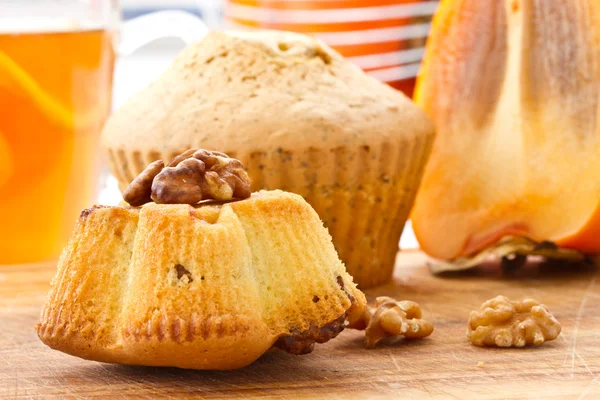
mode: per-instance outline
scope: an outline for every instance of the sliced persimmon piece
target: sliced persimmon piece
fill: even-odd
[[[507,236],[523,236],[535,241],[547,241],[588,253],[600,253],[600,59],[600,4],[595,0],[511,0],[488,2],[476,0],[444,0],[435,16],[423,66],[417,84],[415,100],[435,122],[437,135],[412,216],[415,233],[423,249],[434,257],[447,260],[476,253]]]

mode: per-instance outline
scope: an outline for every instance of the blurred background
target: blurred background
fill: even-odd
[[[176,9],[185,11],[202,18],[211,29],[232,28],[249,30],[262,28],[279,29],[314,34],[335,48],[346,57],[374,77],[389,84],[411,96],[430,27],[431,18],[438,5],[438,1],[428,0],[240,0],[122,0],[123,17],[126,21],[155,11]],[[143,81],[145,77],[162,70],[168,62],[184,45],[179,39],[170,38],[155,41],[141,49],[132,60],[121,60],[117,70],[115,86],[119,86],[119,73],[130,64],[135,67],[136,60],[142,62],[152,58],[153,62],[148,64],[149,70],[131,82],[131,87]],[[117,91],[114,105],[118,106],[123,98],[123,92]]]
[[[131,56],[118,58],[116,63],[113,88],[113,108],[118,107],[129,95],[145,86],[162,72],[170,63],[178,52],[182,50],[185,45],[181,39],[175,38],[164,38],[152,42],[139,49]],[[140,16],[156,11],[177,9],[189,12],[201,18],[211,27],[217,28],[223,24],[223,15],[225,2],[220,0],[121,0],[123,19],[128,21]]]
[[[0,204],[0,217],[6,225],[18,227],[0,237],[0,253],[8,254],[0,263],[29,262],[57,257],[70,235],[79,210],[95,202],[114,206],[121,200],[116,179],[110,175],[102,153],[98,151],[102,127],[111,110],[121,107],[128,98],[158,78],[187,43],[201,40],[209,29],[279,29],[314,35],[332,47],[368,74],[411,97],[431,24],[438,2],[433,0],[0,0],[0,106],[5,112],[0,120],[0,188],[4,189]],[[29,211],[43,197],[49,211],[40,223]],[[401,248],[414,248],[418,245],[409,224],[402,239]],[[36,242],[36,252],[31,252],[29,242]]]

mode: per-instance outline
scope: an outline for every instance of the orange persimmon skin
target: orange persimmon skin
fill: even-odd
[[[437,136],[412,215],[413,228],[423,250],[433,257],[448,260],[477,253],[506,236],[524,236],[536,241],[550,240],[561,246],[590,254],[600,254],[600,182],[600,137],[600,3],[595,0],[497,0],[486,2],[475,0],[442,0],[434,18],[425,56],[417,82],[414,99],[435,122]]]
[[[559,239],[555,241],[558,246],[577,250],[587,254],[593,255],[600,254],[600,202],[589,219],[580,229],[580,230],[569,236]]]

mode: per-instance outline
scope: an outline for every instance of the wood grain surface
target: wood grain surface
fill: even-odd
[[[54,271],[54,264],[0,267],[0,398],[122,398],[129,397],[153,399],[170,397],[231,398],[259,397],[264,398],[357,398],[437,398],[482,399],[551,398],[600,399],[600,295],[599,268],[590,264],[569,265],[531,263],[511,277],[503,275],[493,263],[471,271],[434,276],[429,273],[424,255],[415,252],[399,254],[394,282],[367,292],[368,296],[386,295],[419,301],[427,317],[435,324],[435,333],[425,340],[384,345],[372,350],[364,350],[362,332],[347,331],[331,342],[317,346],[312,355],[292,356],[279,351],[272,351],[250,366],[240,370],[221,372],[121,366],[86,361],[51,350],[39,341],[33,329]],[[481,349],[470,345],[465,336],[468,313],[487,299],[499,294],[514,298],[532,297],[546,304],[563,325],[563,332],[557,340],[535,348],[517,349]]]

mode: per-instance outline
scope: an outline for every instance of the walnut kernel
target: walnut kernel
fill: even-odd
[[[504,296],[498,296],[483,303],[478,311],[472,311],[469,318],[467,335],[472,343],[477,346],[518,347],[523,347],[528,344],[538,345],[557,338],[561,331],[561,325],[548,310],[545,306],[532,299],[526,299],[522,301],[511,301]]]
[[[158,160],[149,164],[128,186],[123,193],[124,200],[132,206],[139,206],[152,201],[151,196],[151,185],[156,175],[164,168],[164,164],[162,160]]]
[[[165,168],[162,161],[156,161],[150,164],[139,176],[134,179],[124,192],[124,199],[133,206],[139,206],[151,201],[162,204],[195,204],[202,200],[211,199],[226,201],[235,198],[247,198],[251,196],[250,179],[241,162],[222,153],[199,149],[191,149],[175,157]]]
[[[365,330],[365,339],[367,348],[374,348],[380,340],[386,337],[399,336],[403,336],[407,339],[413,339],[422,338],[430,335],[434,329],[432,324],[422,319],[421,309],[417,303],[410,301],[398,301],[389,297],[376,297],[375,307],[367,306],[361,318],[350,323],[349,328],[354,329]]]

